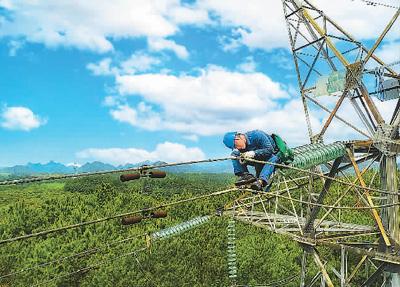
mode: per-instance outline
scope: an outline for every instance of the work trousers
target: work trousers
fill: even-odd
[[[270,177],[275,170],[275,165],[267,163],[268,164],[250,162],[246,161],[243,163],[236,159],[232,160],[234,172],[235,175],[240,175],[246,172],[249,172],[247,166],[250,165],[255,167],[256,173],[256,177],[257,177],[267,182]],[[258,160],[274,163],[278,163],[280,159],[277,155],[273,153],[273,149],[271,146],[271,153],[269,154],[264,158]],[[235,157],[239,157],[241,155],[240,154],[239,150],[234,150],[231,155]]]

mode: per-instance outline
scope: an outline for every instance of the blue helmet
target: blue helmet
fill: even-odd
[[[231,149],[234,149],[234,140],[237,133],[238,132],[229,132],[224,135],[223,142],[225,145],[226,146]]]

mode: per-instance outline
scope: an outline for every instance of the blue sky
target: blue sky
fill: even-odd
[[[153,160],[176,161],[226,156],[229,152],[220,141],[225,131],[243,131],[259,128],[271,133],[278,132],[292,145],[307,143],[306,128],[292,58],[290,53],[281,1],[249,1],[215,1],[208,0],[190,1],[169,0],[157,1],[52,1],[46,0],[28,1],[0,0],[0,134],[1,166],[53,160],[65,163],[99,160],[115,164]],[[350,9],[342,11],[341,7],[323,0],[313,1],[369,47],[395,11],[384,7],[370,7],[361,1],[339,0]],[[378,52],[385,61],[391,62],[399,59],[399,29],[388,35]],[[331,140],[344,135],[339,124],[330,134]],[[319,126],[326,115],[316,111],[312,122]],[[353,13],[355,8],[363,13]]]

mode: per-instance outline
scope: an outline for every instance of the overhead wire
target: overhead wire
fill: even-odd
[[[154,165],[150,165],[142,167],[119,170],[113,170],[97,172],[90,173],[72,174],[65,175],[59,176],[54,176],[33,178],[35,182],[43,181],[60,179],[98,175],[126,172],[129,171],[137,171],[150,169],[157,168],[162,168],[176,166],[210,162],[223,161],[235,159],[242,159],[242,157],[236,157],[230,156],[230,157],[202,160],[182,162]],[[257,160],[253,159],[245,159],[248,161],[257,163],[270,164],[282,168],[291,169],[302,172],[314,175],[335,181],[343,184],[350,185],[354,187],[361,188],[365,190],[378,192],[388,194],[400,195],[400,193],[396,192],[392,192],[385,190],[367,187],[363,187],[334,178],[328,176],[313,172],[309,170],[283,164]],[[0,182],[0,186],[3,185],[9,185],[25,183],[31,182],[32,178],[22,179],[17,180],[5,181]]]
[[[306,173],[334,181],[343,184],[357,188],[370,191],[381,193],[385,194],[400,195],[400,192],[393,192],[385,190],[368,187],[363,187],[363,186],[341,180],[333,177],[308,170],[288,165],[266,161],[263,161],[250,158],[245,158],[245,160],[250,162],[268,164],[273,165],[276,167],[280,167],[280,168],[296,170],[297,171]],[[244,159],[241,157],[232,157],[232,159]]]
[[[226,190],[218,191],[213,193],[167,203],[157,206],[133,211],[124,213],[101,218],[89,221],[74,224],[66,226],[20,236],[7,239],[0,240],[0,245],[12,242],[26,239],[34,237],[44,236],[49,234],[63,231],[84,226],[90,225],[102,222],[109,220],[120,218],[142,212],[151,211],[159,208],[171,206],[205,198],[219,195],[239,190],[236,188],[232,188]],[[367,187],[363,187],[353,183],[351,183],[308,170],[282,164],[269,162],[246,158],[247,161],[258,163],[269,164],[279,167],[293,169],[298,171],[303,172],[334,181],[350,186],[380,193],[400,195],[400,193],[396,192],[391,192],[373,188]],[[215,160],[239,159],[241,157],[229,157],[222,159],[217,159]],[[181,165],[186,163],[175,163],[175,165]],[[158,167],[162,165],[156,165],[152,167]],[[168,164],[169,167],[174,164]],[[190,162],[193,163],[194,161]]]
[[[79,269],[68,273],[67,274],[63,274],[48,280],[47,281],[39,282],[33,285],[31,285],[32,287],[36,286],[40,286],[44,284],[46,284],[46,285],[51,282],[55,281],[59,279],[66,278],[76,274],[87,272],[91,270],[99,267],[103,265],[104,265],[110,261],[113,261],[118,260],[125,257],[133,255],[137,255],[135,254],[137,253],[145,250],[149,248],[147,246],[142,248],[129,252],[125,253],[124,253],[120,255],[111,257],[111,258],[104,260],[99,263],[95,264],[85,267]]]
[[[104,171],[88,172],[81,173],[75,174],[53,175],[48,176],[34,177],[11,180],[0,181],[0,186],[13,185],[21,184],[26,183],[32,183],[44,181],[59,180],[64,179],[85,177],[88,176],[100,175],[113,174],[125,172],[139,172],[145,170],[156,168],[164,168],[177,166],[194,164],[201,163],[207,163],[220,161],[224,161],[231,158],[216,158],[212,159],[199,160],[182,162],[169,163],[153,165],[146,165],[138,167],[122,169],[117,169]]]
[[[152,280],[146,275],[148,275],[142,267],[135,253],[149,249],[150,245],[146,245],[145,247],[129,252],[121,254],[116,256],[108,257],[100,263],[95,264],[82,268],[80,268],[74,271],[58,276],[46,281],[38,283],[32,286],[40,286],[54,281],[58,279],[65,278],[69,277],[76,274],[87,272],[94,269],[106,264],[111,261],[113,262],[120,259],[131,255],[135,255],[135,260],[137,261],[140,271],[145,274],[148,281]],[[150,236],[152,239],[152,241],[158,241],[169,237],[159,237],[155,238],[154,236]],[[145,235],[153,235],[169,228],[166,228],[151,234],[146,232]],[[142,236],[143,234],[139,235],[131,238],[136,238]],[[123,242],[120,240],[114,243],[118,243]],[[125,241],[132,239],[128,238],[124,240]],[[180,233],[176,233],[172,235],[177,235]],[[184,231],[190,230],[189,228]]]
[[[162,204],[157,206],[141,209],[119,214],[78,223],[70,225],[52,229],[37,232],[20,236],[10,238],[6,239],[0,240],[0,245],[17,241],[43,236],[54,233],[61,232],[67,230],[81,227],[103,222],[114,219],[120,218],[131,215],[144,212],[152,211],[157,209],[176,205],[211,197],[225,194],[240,190],[237,188],[232,188],[218,191],[208,194],[193,197]]]
[[[329,205],[310,202],[297,199],[291,197],[287,197],[282,195],[277,194],[273,194],[269,195],[270,194],[266,193],[266,198],[276,198],[274,197],[290,200],[292,200],[296,202],[310,205],[322,207],[326,208],[346,210],[360,210],[377,209],[390,207],[395,206],[399,206],[400,202],[389,204],[380,205],[368,206],[363,206],[359,207],[355,206],[343,206]],[[262,194],[262,192],[253,192],[255,193]]]
[[[396,6],[385,3],[369,0],[358,0],[365,3],[366,5],[371,6],[380,6],[388,8],[396,9],[400,9],[400,7],[398,6]],[[354,0],[350,0],[353,2],[354,2]]]
[[[60,257],[56,259],[50,261],[39,263],[33,266],[29,267],[23,268],[19,270],[0,276],[0,280],[33,270],[36,269],[59,263],[75,258],[80,258],[95,254],[108,249],[112,246],[122,243],[130,241],[137,238],[146,236],[148,232],[133,236],[119,240],[115,240],[110,242],[106,242],[103,247],[98,247],[87,249],[83,251],[66,256]]]

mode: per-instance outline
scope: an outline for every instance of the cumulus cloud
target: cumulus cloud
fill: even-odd
[[[77,1],[63,0],[55,1],[47,0],[33,1],[1,0],[0,5],[14,16],[9,19],[2,19],[2,25],[0,31],[0,36],[23,37],[27,42],[41,43],[49,47],[63,46],[95,51],[101,53],[114,50],[112,39],[144,37],[152,37],[163,38],[174,35],[179,29],[179,25],[187,25],[192,24],[201,25],[209,22],[208,12],[187,4],[183,5],[179,0],[156,0],[134,1],[127,0],[105,1],[94,0],[84,1]],[[182,50],[182,47],[177,45],[176,50]]]
[[[268,50],[288,47],[287,33],[283,13],[282,1],[253,0],[250,5],[244,5],[242,0],[221,1],[217,0],[199,0],[191,4],[183,3],[178,0],[155,0],[139,1],[121,0],[111,1],[70,1],[66,0],[52,1],[48,0],[32,1],[2,0],[0,6],[12,13],[13,17],[9,19],[2,18],[2,27],[0,31],[0,36],[21,37],[29,42],[42,43],[49,47],[65,46],[101,52],[113,51],[114,47],[112,42],[114,39],[127,38],[148,37],[151,50],[169,49],[183,59],[188,58],[188,52],[185,47],[167,38],[176,35],[182,25],[220,25],[231,28],[231,36],[222,39],[224,50],[234,50],[241,45]],[[390,9],[380,6],[368,6],[362,1],[336,0],[338,1],[315,1],[317,6],[359,40],[374,39],[381,33],[391,16]],[[399,25],[395,26],[385,39],[398,39],[400,30]],[[386,0],[387,4],[397,6],[397,0]],[[213,16],[211,21],[209,15]]]
[[[119,76],[116,80],[119,93],[127,98],[136,97],[143,100],[136,106],[120,105],[111,110],[111,114],[116,120],[149,130],[158,130],[162,129],[173,130],[185,133],[201,135],[212,135],[221,133],[233,123],[247,122],[252,118],[256,118],[263,115],[268,111],[277,109],[279,105],[278,100],[288,99],[289,95],[282,85],[273,81],[267,76],[261,73],[243,73],[229,71],[222,68],[213,66],[203,70],[197,76],[185,75],[176,76],[165,74],[147,74]]]
[[[290,97],[290,88],[285,88],[279,83],[273,81],[267,76],[261,73],[242,73],[230,71],[214,66],[203,70],[196,76],[182,75],[178,76],[162,74],[150,74],[123,76],[117,78],[118,92],[127,99],[134,97],[142,100],[134,106],[127,103],[114,105],[109,112],[115,120],[146,130],[154,131],[163,130],[170,130],[183,133],[186,140],[198,140],[199,136],[221,135],[229,130],[236,131],[245,131],[255,129],[260,129],[270,132],[277,132],[285,136],[291,144],[299,144],[307,142],[308,138],[302,101],[298,98]],[[322,112],[311,114],[311,121],[316,130],[320,128],[326,114]],[[343,133],[340,123],[336,133],[343,134]]]
[[[92,72],[93,74],[98,76],[101,75],[103,76],[114,75],[118,72],[115,68],[111,68],[110,65],[112,60],[110,59],[112,58],[106,58],[101,60],[97,63],[91,63],[87,64],[86,68]]]
[[[150,70],[161,63],[161,59],[146,54],[142,52],[139,52],[132,54],[129,59],[126,60],[121,62],[120,65],[121,73],[124,74],[131,74],[139,72],[144,72]]]
[[[167,162],[174,162],[196,160],[200,160],[205,159],[205,155],[201,149],[196,147],[187,147],[179,143],[165,142],[157,145],[153,151],[149,151],[144,149],[132,148],[107,148],[103,149],[95,148],[91,148],[83,150],[77,153],[78,158],[94,160],[101,160],[101,161],[113,164],[140,163],[147,160],[154,161],[159,160]]]
[[[14,16],[9,19],[1,18],[2,25],[0,31],[0,37],[8,36],[18,38],[35,43],[42,43],[49,47],[56,47],[63,46],[100,52],[108,52],[114,50],[113,39],[146,37],[150,48],[156,51],[163,49],[170,50],[182,59],[188,59],[189,53],[185,47],[170,39],[180,31],[180,27],[186,25],[206,26],[217,25],[231,28],[231,36],[219,36],[225,50],[236,50],[241,44],[253,49],[271,50],[275,48],[288,48],[287,34],[281,1],[252,0],[251,5],[244,5],[242,0],[221,1],[217,0],[198,0],[191,4],[183,3],[178,0],[158,0],[136,1],[125,0],[107,1],[103,0],[75,1],[64,0],[54,1],[47,0],[33,1],[1,0],[0,5]],[[390,9],[380,6],[368,6],[362,1],[336,0],[338,1],[315,1],[317,6],[349,32],[358,40],[373,39],[381,33],[391,16]],[[396,24],[386,38],[390,40],[399,39],[400,25]],[[396,6],[398,0],[388,0],[384,3]]]
[[[250,48],[258,48],[266,50],[270,50],[276,48],[287,48],[289,44],[286,26],[283,13],[282,1],[272,1],[256,0],[252,1],[252,5],[243,5],[243,1],[239,0],[226,1],[210,0],[198,0],[199,6],[213,13],[222,25],[233,27],[231,38],[225,36],[222,40],[224,50],[233,50],[237,49],[239,43]],[[338,1],[313,1],[317,8],[322,9],[324,13],[341,25],[344,29],[352,34],[357,40],[374,39],[381,33],[391,17],[388,8],[380,6],[367,6],[364,2],[360,1],[336,0]],[[397,25],[387,37],[387,39],[399,38],[399,25]],[[397,0],[387,0],[386,3],[398,6]],[[354,11],[360,11],[356,14]]]
[[[190,135],[184,135],[183,137],[184,139],[196,142],[200,139],[199,138],[197,135],[192,134]]]
[[[91,63],[87,64],[86,68],[91,71],[93,75],[100,76],[115,76],[129,74],[134,74],[140,72],[144,72],[150,70],[161,63],[160,59],[149,55],[145,53],[140,51],[132,54],[128,59],[122,60],[117,64],[112,65],[112,59],[108,57],[101,60],[96,63]]]
[[[186,139],[196,139],[200,136],[221,135],[229,130],[236,131],[243,131],[258,129],[282,134],[293,145],[308,142],[308,132],[302,102],[296,93],[292,91],[292,87],[285,87],[281,84],[273,81],[266,75],[254,72],[242,73],[230,71],[214,66],[203,70],[196,76],[182,75],[178,76],[162,74],[148,74],[117,77],[117,85],[120,96],[127,98],[124,104],[116,104],[110,109],[111,116],[116,120],[146,130],[156,131],[161,130],[170,130],[182,133]],[[361,139],[365,137],[338,120],[334,119],[326,134],[326,142],[351,139]],[[365,132],[366,130],[350,102],[347,98],[338,111],[338,115]],[[329,115],[316,106],[310,103],[309,108],[311,125],[314,133],[319,132]],[[316,98],[332,111],[339,97],[331,96]],[[393,112],[393,106],[389,103],[381,103],[375,99],[376,104],[387,119]],[[140,100],[139,104],[133,105],[128,103],[130,96]]]
[[[246,60],[237,66],[237,69],[243,72],[248,73],[255,72],[257,67],[257,65],[253,58],[254,57],[247,57]]]
[[[149,38],[148,41],[149,48],[154,51],[169,50],[170,50],[176,54],[176,56],[182,59],[186,59],[189,57],[189,53],[185,47],[181,45],[175,43],[174,41],[161,38]]]
[[[1,117],[2,121],[1,122],[1,126],[6,129],[12,130],[16,130],[29,131],[33,129],[37,128],[46,123],[46,120],[33,113],[29,108],[23,107],[8,107],[3,110]]]
[[[397,61],[400,61],[400,41],[392,41],[384,44],[378,49],[376,53],[378,57],[380,57],[386,64],[390,64]],[[394,68],[398,68],[398,65],[394,67]]]

